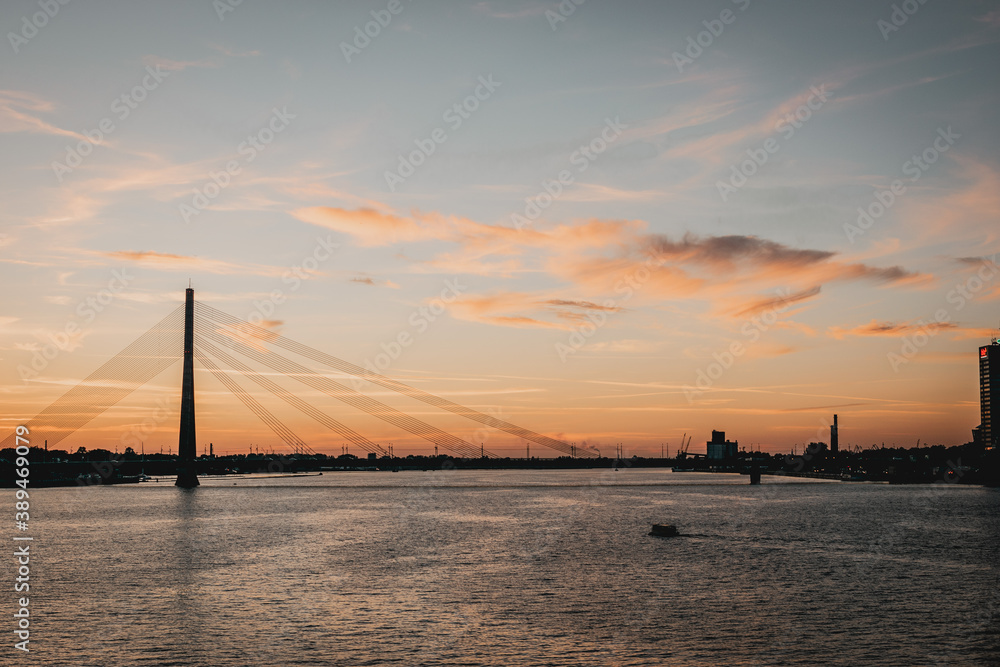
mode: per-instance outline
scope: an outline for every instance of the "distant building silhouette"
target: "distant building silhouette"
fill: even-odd
[[[725,432],[712,430],[712,440],[707,443],[707,459],[712,460],[719,460],[735,458],[738,452],[738,441],[728,441],[725,436]]]
[[[834,454],[838,453],[839,449],[839,436],[838,417],[835,413],[833,423],[830,428],[830,451]]]
[[[979,347],[980,377],[981,423],[978,430],[980,440],[988,449],[997,447],[1000,436],[998,425],[995,420],[1000,411],[1000,339],[994,338],[989,345]]]

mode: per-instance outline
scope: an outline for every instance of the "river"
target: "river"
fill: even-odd
[[[903,486],[766,478],[755,487],[740,475],[624,470],[328,472],[321,476],[209,478],[192,491],[175,488],[170,480],[106,487],[36,489],[31,492],[31,653],[14,655],[18,664],[89,665],[631,665],[1000,664],[1000,490],[950,485]],[[672,539],[647,536],[651,523],[676,523],[682,534]]]

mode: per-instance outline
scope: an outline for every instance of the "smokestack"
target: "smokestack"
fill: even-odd
[[[835,413],[834,417],[833,424],[830,428],[830,452],[836,454],[839,450],[839,436],[838,417]]]

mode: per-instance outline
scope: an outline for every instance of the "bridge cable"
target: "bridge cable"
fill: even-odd
[[[272,393],[365,451],[386,454],[384,449],[346,426],[333,419],[310,404],[234,358],[208,342],[203,336],[199,335],[196,340],[196,344],[217,359],[223,364],[247,377]]]
[[[159,352],[164,342],[163,331],[171,329],[175,320],[176,311],[141,336],[55,402],[39,415],[57,415],[49,421],[53,423],[66,418],[68,408],[88,406],[92,413],[94,402],[113,390],[115,384],[132,384],[142,381],[134,379],[142,375],[139,371],[158,365],[163,356]],[[171,360],[167,365],[177,360],[172,355],[168,355]],[[71,421],[74,413],[69,413],[68,417]]]
[[[35,441],[40,434],[53,445],[67,437],[119,402],[141,386],[181,359],[183,350],[182,336],[174,334],[182,329],[177,322],[183,319],[183,305],[181,305],[144,333],[26,423]],[[14,440],[13,433],[0,442],[0,449],[9,446]]]
[[[465,441],[330,379],[319,372],[291,361],[273,352],[263,353],[236,340],[225,338],[213,328],[196,324],[198,333],[228,347],[230,345],[241,354],[267,366],[343,402],[447,449],[468,457],[478,457],[482,452]]]
[[[250,395],[203,353],[196,341],[195,350],[196,358],[218,380],[263,422],[286,444],[291,447],[295,454],[307,454],[308,447],[305,442]]]
[[[583,449],[576,449],[567,443],[542,435],[508,422],[418,389],[302,344],[276,333],[241,320],[206,304],[196,302],[196,307],[209,320],[236,328],[239,333],[247,334],[333,368],[439,408],[503,431],[522,439],[568,454],[583,456],[597,456],[595,452]]]
[[[343,402],[382,419],[415,435],[425,438],[445,448],[456,452],[463,456],[476,457],[480,456],[480,451],[462,440],[421,421],[329,379],[320,373],[290,361],[272,352],[265,354],[245,345],[223,337],[215,331],[200,330],[200,332],[227,346],[233,345],[237,351],[292,378],[309,385]]]

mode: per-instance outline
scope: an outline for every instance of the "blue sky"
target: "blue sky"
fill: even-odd
[[[0,384],[12,402],[5,420],[12,423],[40,409],[172,309],[191,278],[200,299],[240,317],[256,316],[284,334],[357,363],[371,362],[403,332],[414,340],[382,371],[550,435],[593,444],[624,442],[639,454],[718,427],[745,442],[780,451],[812,439],[835,411],[847,442],[964,442],[979,419],[975,351],[1000,323],[996,254],[1000,187],[996,123],[999,2],[902,3],[860,2],[447,2],[268,3],[246,0],[237,6],[208,2],[69,3],[41,21],[39,2],[7,2],[0,11],[6,44],[0,50],[0,139],[3,149],[2,275],[13,289],[0,316]],[[200,425],[240,451],[248,438],[268,438],[208,374],[199,374]],[[168,373],[94,424],[87,437],[111,441],[157,397],[174,396],[177,380]],[[36,376],[20,372],[71,321],[81,327]],[[84,304],[108,288],[115,269],[132,277],[89,322]],[[299,416],[286,417],[323,450],[339,451],[339,441]],[[386,174],[430,144],[411,174],[389,186]],[[427,449],[376,422],[370,436]],[[175,423],[166,418],[149,439],[173,442]],[[493,449],[520,451],[520,444],[494,433]],[[879,213],[879,201],[891,203],[862,230],[858,209]],[[471,426],[443,419],[441,424],[473,438]],[[365,26],[375,36],[348,49]],[[452,284],[455,298],[435,303]],[[413,313],[434,306],[434,320]]]

